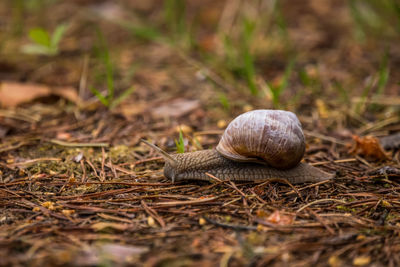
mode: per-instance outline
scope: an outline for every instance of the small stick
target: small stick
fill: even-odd
[[[215,197],[214,197],[199,199],[187,201],[175,201],[167,202],[155,203],[151,206],[154,207],[160,207],[173,206],[190,205],[203,203],[208,202],[215,200],[219,198],[219,196]]]
[[[114,169],[126,174],[136,177],[135,172],[130,171],[117,165],[111,165],[111,161],[110,163],[106,163],[105,166],[109,167],[110,169]]]
[[[101,179],[97,173],[95,166],[94,167],[93,163],[91,163],[87,158],[86,161],[93,170],[96,177],[102,182],[103,182],[105,181],[101,181]]]
[[[303,130],[304,134],[309,136],[317,138],[322,140],[327,141],[341,145],[345,146],[346,144],[346,142],[341,141],[335,138],[323,135],[313,132],[305,130]]]
[[[165,228],[166,225],[164,221],[158,214],[155,210],[148,206],[144,200],[141,200],[141,204],[144,209],[148,215],[152,217],[159,223],[162,228]]]
[[[321,185],[322,184],[330,182],[329,180],[325,180],[325,181],[318,182],[310,185],[308,185],[304,187],[297,190],[297,191],[301,191],[305,189]],[[297,192],[293,190],[284,194],[287,195],[288,195],[296,192],[297,194]]]
[[[84,159],[80,160],[80,164],[82,169],[83,174],[82,175],[81,182],[85,182],[86,180],[86,169],[84,164],[84,160],[82,160]]]
[[[115,179],[119,179],[119,177],[116,171],[116,169],[112,163],[111,158],[110,156],[109,159],[109,164],[105,164],[105,166],[109,167],[111,170],[113,174]]]
[[[220,179],[211,174],[206,172],[205,174],[211,178],[215,180],[220,183],[225,183],[225,181],[223,181]]]
[[[354,162],[358,160],[355,158],[350,158],[348,159],[342,159],[331,161],[325,161],[313,163],[309,163],[310,165],[315,166],[323,165],[328,164],[333,162],[334,163],[339,163]]]
[[[107,143],[83,143],[71,142],[67,142],[55,139],[52,139],[48,141],[48,142],[63,146],[70,147],[109,147],[109,144]]]
[[[270,179],[263,183],[256,186],[257,187],[266,185],[272,182],[279,182],[284,183],[290,186],[293,190],[294,191],[295,191],[301,200],[304,201],[303,197],[302,196],[296,187],[294,186],[288,181],[284,179],[274,178],[275,179]]]
[[[139,160],[135,162],[134,163],[135,166],[139,164],[152,161],[164,159],[160,156],[156,156],[158,157],[152,157],[147,159]]]
[[[63,159],[57,158],[39,158],[35,159],[29,160],[23,162],[19,162],[10,164],[7,164],[7,167],[11,167],[22,166],[32,164],[42,161],[60,161]]]
[[[326,223],[324,219],[321,219],[323,218],[319,216],[316,212],[311,209],[307,208],[307,211],[315,217],[317,221],[319,221],[327,230],[331,235],[334,235],[335,233],[335,231]]]
[[[322,199],[311,202],[298,209],[296,212],[297,213],[310,206],[315,204],[329,201],[340,202],[338,203],[346,204],[346,202],[341,200],[335,199],[331,199],[327,198],[329,199]]]
[[[102,182],[106,180],[106,176],[104,168],[106,157],[105,151],[103,146],[101,149],[102,150],[102,154],[101,169],[100,175],[101,179]]]
[[[203,216],[204,220],[205,220],[209,223],[220,227],[227,228],[239,231],[247,230],[248,231],[252,231],[257,230],[257,227],[255,226],[251,226],[237,225],[221,223],[211,219],[205,216]]]

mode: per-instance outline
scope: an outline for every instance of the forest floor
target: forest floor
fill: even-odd
[[[164,1],[24,0],[0,1],[0,266],[242,266],[400,266],[400,161],[399,147],[400,115],[400,7],[396,1],[317,1],[190,1],[168,0]],[[334,179],[322,182],[291,185],[281,181],[237,182],[170,181],[162,175],[163,160],[156,152],[139,141],[143,138],[174,154],[181,143],[187,152],[215,147],[227,124],[238,115],[251,109],[284,109],[296,113],[303,126],[307,142],[304,161],[336,175]]]

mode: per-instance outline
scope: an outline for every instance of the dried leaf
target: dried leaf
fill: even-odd
[[[204,218],[200,218],[199,221],[199,225],[205,225],[206,224],[206,220]]]
[[[294,220],[294,216],[290,215],[283,214],[282,211],[276,210],[271,214],[267,217],[267,214],[263,211],[262,210],[257,212],[257,217],[271,223],[279,225],[289,225],[293,224]]]
[[[120,114],[121,114],[127,119],[131,119],[135,117],[137,115],[142,113],[146,111],[148,104],[149,103],[143,102],[138,102],[132,103],[128,102],[130,103],[123,103],[113,110],[113,113]]]
[[[50,210],[55,210],[55,206],[53,205],[56,203],[49,201],[45,201],[47,202],[43,202],[41,205],[46,208]]]
[[[369,158],[377,160],[385,160],[389,159],[388,155],[385,152],[380,144],[378,139],[376,137],[370,136],[361,137],[354,135],[352,137],[355,143],[352,146],[349,150],[349,153],[363,156],[367,158]]]
[[[181,124],[177,126],[176,126],[175,130],[177,133],[182,132],[183,134],[187,134],[187,135],[193,132],[193,128],[185,124]]]
[[[342,261],[336,256],[331,256],[328,261],[329,266],[334,267],[338,267],[343,265]]]
[[[150,227],[156,227],[157,226],[153,217],[149,216],[148,215],[147,222]]]
[[[290,225],[292,224],[294,220],[294,216],[290,215],[286,215],[282,214],[279,210],[275,210],[267,219],[268,222],[274,223],[278,225]]]
[[[100,223],[95,223],[91,225],[91,228],[95,230],[96,231],[100,231],[104,230],[108,228],[109,229],[113,229],[122,231],[126,230],[129,226],[127,224],[123,224],[107,222],[98,222]]]
[[[152,110],[152,114],[155,118],[176,117],[180,117],[196,109],[200,106],[200,104],[198,100],[179,99],[176,99],[172,101],[158,107],[157,107]]]
[[[362,266],[369,265],[371,261],[371,260],[370,256],[359,256],[361,257],[357,257],[353,259],[353,265],[358,266]]]
[[[39,84],[25,83],[21,83],[9,81],[4,81],[0,83],[0,104],[4,107],[14,107],[19,105],[23,103],[29,102],[35,99],[40,97],[44,97],[52,95],[57,95],[73,102],[78,102],[79,98],[75,88],[67,86],[65,87],[50,87],[45,85]]]
[[[219,120],[218,119],[217,126],[218,128],[222,129],[226,128],[227,124],[228,124],[226,120],[221,120],[223,119]]]
[[[58,132],[56,136],[56,139],[61,140],[68,140],[72,138],[70,137],[72,137],[70,133],[66,132]]]
[[[62,215],[63,214],[66,216],[70,216],[75,213],[75,210],[63,209],[62,211]]]
[[[320,117],[324,119],[328,118],[329,116],[330,118],[330,115],[328,111],[328,109],[325,102],[323,100],[319,99],[317,99],[316,102],[317,109]]]
[[[356,240],[361,241],[361,240],[365,240],[366,238],[366,236],[361,234],[357,236]]]

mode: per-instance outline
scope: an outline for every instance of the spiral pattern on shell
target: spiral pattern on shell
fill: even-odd
[[[216,149],[222,155],[227,158],[238,161],[264,162],[269,166],[281,169],[286,169],[294,167],[301,161],[305,151],[305,140],[300,121],[294,113],[280,110],[254,110],[245,113],[234,119],[227,127]]]

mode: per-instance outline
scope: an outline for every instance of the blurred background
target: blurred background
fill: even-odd
[[[81,110],[108,110],[129,120],[141,120],[145,122],[172,120],[167,122],[170,127],[183,122],[194,128],[205,128],[211,123],[224,127],[224,121],[241,112],[257,108],[277,108],[291,110],[313,118],[326,118],[329,122],[326,127],[351,126],[358,127],[369,120],[384,119],[396,114],[400,105],[399,91],[400,38],[400,3],[395,0],[308,1],[268,0],[241,1],[125,0],[112,1],[78,0],[8,0],[0,2],[0,55],[1,103],[3,107],[28,107],[36,101],[52,105],[57,110],[68,112],[64,105],[75,106]]]
[[[400,0],[188,0],[0,0],[0,266],[130,266],[140,260],[150,266],[199,266],[266,266],[272,263],[276,266],[398,266],[399,236],[399,170],[400,154],[398,150],[389,155],[380,147],[378,138],[361,138],[366,135],[389,136],[389,144],[396,147],[399,143],[400,120]],[[207,183],[189,183],[173,184],[162,175],[163,160],[157,153],[140,143],[142,137],[169,152],[214,148],[227,124],[241,112],[262,108],[286,109],[295,112],[302,123],[307,140],[306,161],[337,175],[337,180],[292,188],[280,181],[251,184]],[[203,218],[209,213],[214,218],[216,227]]]

